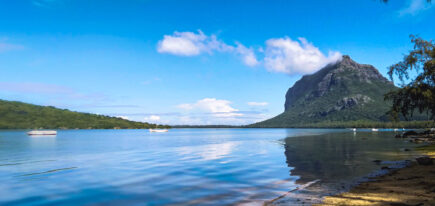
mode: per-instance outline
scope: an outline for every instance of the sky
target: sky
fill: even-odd
[[[428,40],[435,38],[435,6],[423,0],[392,0],[386,4],[376,0],[306,0],[302,1],[278,0],[261,1],[225,0],[130,0],[126,1],[96,0],[0,0],[0,99],[52,106],[78,111],[114,116],[136,121],[176,125],[183,124],[221,124],[242,125],[256,122],[270,118],[283,112],[286,90],[305,74],[312,74],[327,64],[338,61],[346,54],[359,63],[373,64],[385,77],[389,66],[401,60],[412,47],[409,35],[414,34]]]

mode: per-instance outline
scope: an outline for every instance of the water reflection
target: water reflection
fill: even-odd
[[[31,135],[33,136],[28,136],[30,146],[35,149],[39,148],[43,149],[44,148],[51,148],[56,146],[57,136],[55,135]]]
[[[393,138],[394,133],[390,132],[381,132],[377,133],[365,132],[351,133],[353,132],[345,132],[341,133],[332,133],[310,136],[287,138],[284,141],[286,161],[289,167],[295,168],[291,172],[292,177],[295,175],[300,177],[296,183],[304,183],[318,179],[325,183],[337,183],[361,177],[380,167],[372,162],[375,160],[395,160],[407,158],[413,153],[402,153],[399,148],[408,148],[415,147],[415,145]]]
[[[202,160],[212,160],[221,159],[229,155],[235,148],[239,143],[237,142],[225,142],[227,143],[213,144],[194,146],[190,146],[182,147],[178,148],[179,154],[190,158],[193,156],[199,157]]]

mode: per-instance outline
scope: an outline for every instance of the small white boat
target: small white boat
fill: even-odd
[[[356,128],[352,128],[352,131],[356,132],[358,130]]]
[[[53,130],[32,130],[34,131],[30,131],[26,133],[30,136],[40,136],[51,135],[49,136],[53,135],[57,135],[57,131]]]
[[[377,128],[373,128],[372,127],[371,131],[375,132],[379,130]]]
[[[396,128],[392,129],[395,131],[398,131],[398,129]]]
[[[168,132],[168,129],[149,129],[149,132],[156,132],[160,133],[164,132]]]

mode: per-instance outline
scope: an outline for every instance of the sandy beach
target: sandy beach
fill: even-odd
[[[419,205],[435,205],[435,164],[423,165],[419,164],[414,160],[410,165],[404,168],[392,170],[388,174],[373,178],[368,182],[362,183],[348,191],[334,196],[325,197],[322,203],[316,205],[387,205],[396,206]],[[423,146],[417,149],[423,156],[427,156],[431,158],[435,158],[435,145],[431,145]]]

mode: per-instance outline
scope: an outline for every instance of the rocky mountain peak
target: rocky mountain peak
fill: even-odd
[[[384,121],[388,120],[387,112],[391,107],[391,103],[384,100],[384,95],[393,90],[398,89],[393,84],[380,74],[378,70],[371,65],[364,64],[360,64],[353,60],[348,55],[344,55],[340,61],[328,65],[316,72],[312,74],[304,76],[293,85],[286,93],[285,111],[277,116],[273,118],[254,124],[253,126],[262,127],[305,127],[309,125],[325,123],[330,125],[332,122],[365,121]]]
[[[294,103],[302,99],[307,101],[311,101],[322,96],[326,95],[334,90],[341,90],[356,86],[363,87],[363,85],[379,82],[393,86],[393,84],[380,74],[378,70],[371,65],[357,63],[347,55],[343,55],[342,59],[337,62],[326,66],[313,74],[304,76],[289,89],[286,95],[285,110],[289,109]]]
[[[353,121],[388,121],[388,117],[387,113],[391,108],[391,102],[385,101],[383,96],[387,93],[397,89],[397,87],[380,74],[378,70],[371,65],[357,63],[345,54],[340,61],[328,65],[313,74],[304,76],[299,80],[287,91],[285,105],[285,111],[277,116],[273,118],[251,125],[255,127],[306,127],[312,125],[332,125],[339,123]]]
[[[360,64],[356,62],[347,55],[343,55],[342,60],[336,63],[336,69],[331,72],[338,73],[343,73],[345,74],[346,72],[350,73],[354,73],[355,77],[363,81],[365,81],[369,83],[374,80],[375,81],[382,81],[388,83],[389,81],[384,77],[380,73],[374,66],[366,64]]]
[[[339,61],[339,63],[344,64],[350,65],[354,64],[358,64],[356,62],[351,59],[349,55],[343,55],[341,61]]]

